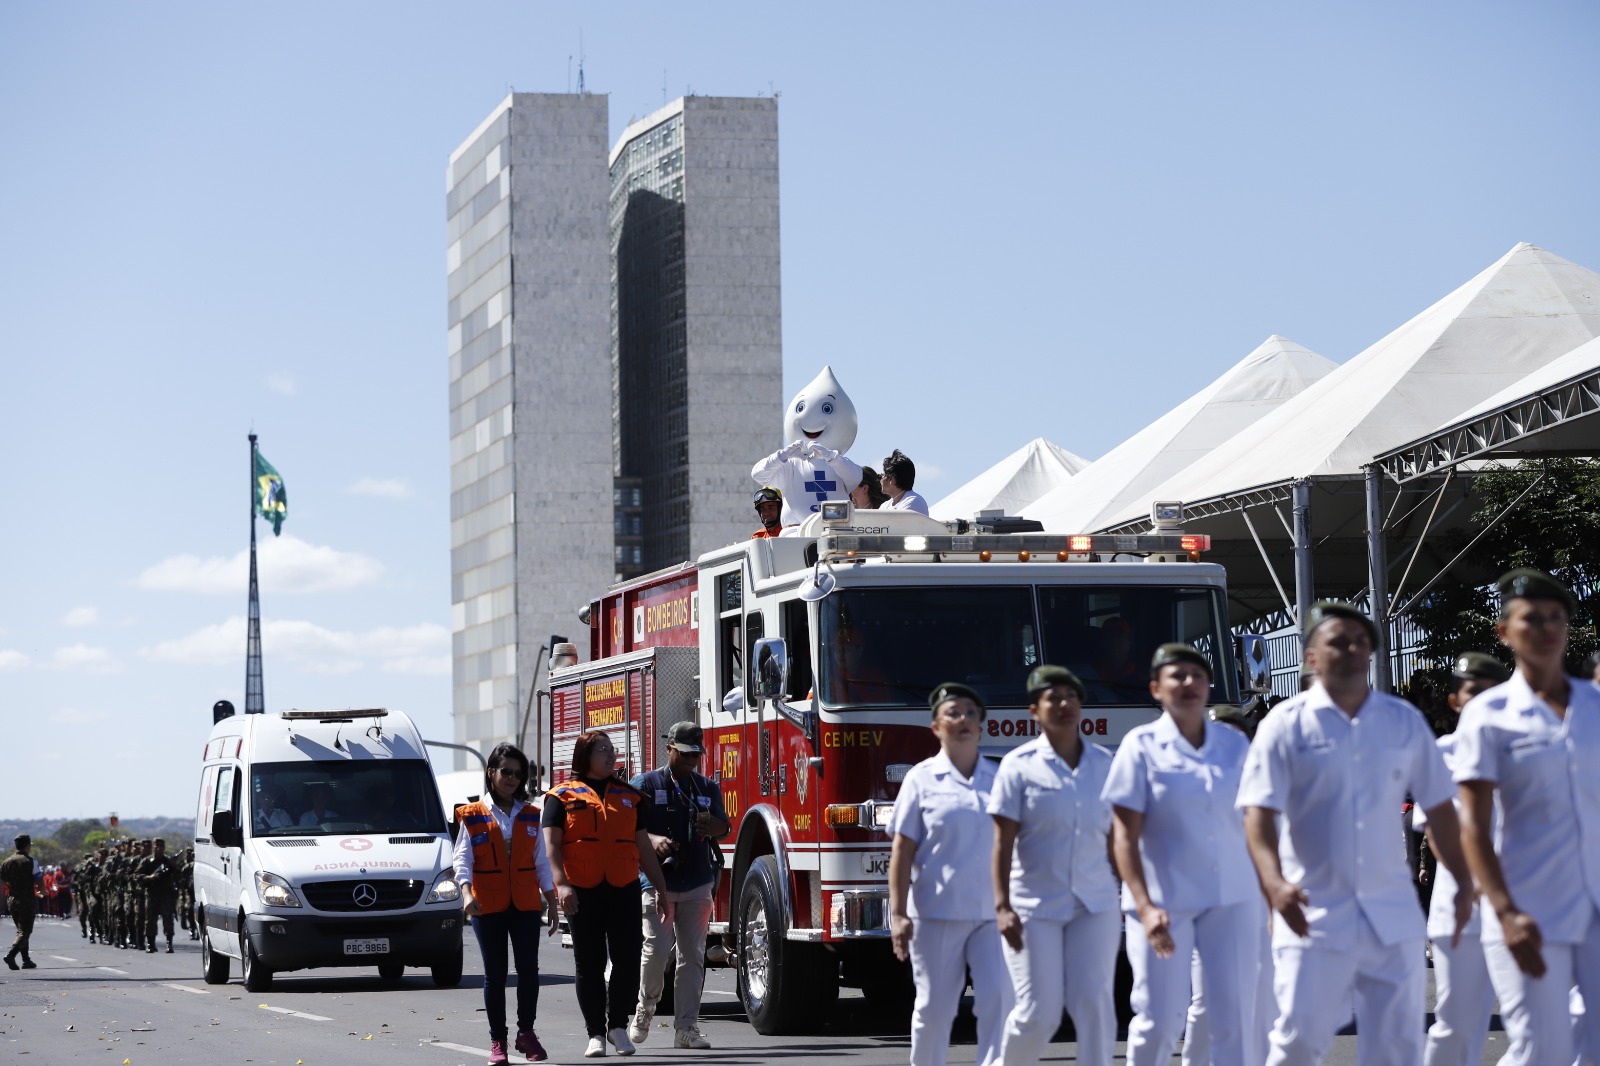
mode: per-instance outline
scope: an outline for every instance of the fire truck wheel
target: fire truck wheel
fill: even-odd
[[[752,1027],[764,1035],[788,1034],[816,1024],[819,999],[837,993],[837,970],[830,975],[831,957],[818,945],[786,940],[787,924],[780,903],[781,899],[777,861],[769,855],[756,858],[745,875],[738,902],[738,991]]]

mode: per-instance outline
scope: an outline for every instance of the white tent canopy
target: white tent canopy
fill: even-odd
[[[1317,476],[1355,476],[1378,455],[1430,433],[1600,333],[1600,275],[1525,242],[1471,280],[1154,490],[1152,496],[1190,501],[1211,501],[1249,490]]]
[[[1042,496],[1063,484],[1088,465],[1086,460],[1041,437],[1033,440],[929,507],[930,515],[937,519],[971,518],[983,509],[1004,509],[1007,514],[1016,514]]]
[[[1338,364],[1282,336],[1273,335],[1206,387],[1121,444],[1061,486],[1036,501],[1025,513],[1051,531],[1073,532],[1097,529],[1112,521],[1148,513],[1152,490],[1330,373]]]

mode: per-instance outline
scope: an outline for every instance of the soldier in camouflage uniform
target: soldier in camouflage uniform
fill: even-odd
[[[194,913],[194,855],[192,846],[184,849],[180,863],[178,880],[179,902],[183,927],[189,931],[191,941],[199,939],[196,917]]]
[[[94,900],[94,877],[96,869],[93,853],[85,853],[77,867],[74,885],[76,892],[77,911],[80,924],[80,937],[92,940],[90,929]]]
[[[111,942],[116,948],[126,948],[128,944],[126,872],[129,864],[129,844],[124,839],[115,846],[106,869],[107,891],[107,901],[109,905]]]
[[[152,937],[148,937],[147,915],[151,912],[148,875],[153,873],[151,842],[147,839],[138,840],[135,861],[130,871],[130,936],[135,950],[156,951]]]
[[[153,851],[146,858],[143,870],[142,882],[146,895],[146,906],[144,934],[148,952],[157,952],[157,920],[160,919],[167,945],[167,953],[173,953],[174,917],[173,911],[176,904],[176,879],[171,860],[166,854],[164,837],[153,841]]]
[[[106,895],[105,871],[108,860],[108,851],[103,845],[97,849],[95,856],[94,887],[94,899],[91,917],[91,941],[97,937],[101,944],[107,943],[109,922]]]

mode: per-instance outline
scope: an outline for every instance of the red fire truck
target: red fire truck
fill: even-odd
[[[900,781],[914,764],[936,751],[926,696],[939,681],[959,680],[982,692],[989,708],[984,753],[996,758],[1038,732],[1026,709],[1025,677],[1040,662],[1070,666],[1088,688],[1081,729],[1108,747],[1158,713],[1147,692],[1149,654],[1160,642],[1184,639],[1213,662],[1212,705],[1239,704],[1241,690],[1265,687],[1264,645],[1229,636],[1223,568],[1199,560],[1209,541],[1169,528],[1134,537],[995,532],[995,523],[942,523],[911,512],[861,511],[828,503],[793,535],[734,544],[687,563],[611,587],[588,607],[589,661],[552,671],[548,763],[556,780],[569,776],[573,742],[586,729],[611,732],[621,768],[629,777],[665,761],[663,733],[671,722],[692,718],[704,728],[707,748],[701,771],[718,781],[734,830],[724,841],[712,932],[734,957],[740,994],[753,1026],[764,1034],[795,1030],[845,983],[895,1009],[909,1008],[909,972],[889,950],[887,880],[892,810]]]

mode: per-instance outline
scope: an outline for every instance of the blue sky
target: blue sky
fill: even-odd
[[[18,1],[0,13],[0,729],[6,737],[0,817],[187,814],[211,701],[242,698],[249,431],[287,481],[292,516],[262,561],[268,706],[387,705],[412,712],[430,738],[450,737],[444,167],[449,153],[509,90],[565,91],[575,80],[580,34],[587,88],[609,94],[612,132],[680,94],[780,94],[785,393],[831,362],[861,413],[857,459],[873,462],[897,445],[919,461],[919,490],[934,500],[1037,435],[1095,458],[1183,399],[1275,332],[1342,362],[1525,240],[1600,270],[1598,9],[1592,4],[695,4],[61,4]]]

